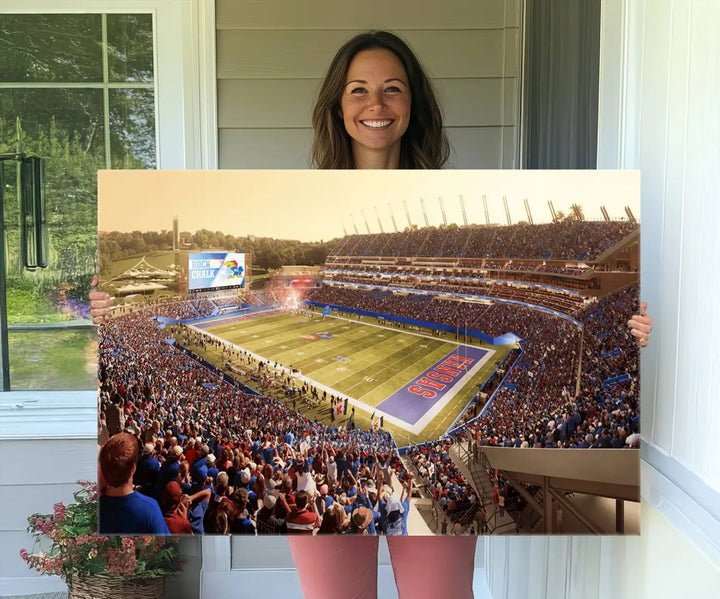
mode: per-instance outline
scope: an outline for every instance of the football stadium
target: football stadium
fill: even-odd
[[[139,492],[155,499],[175,527],[179,509],[183,526],[170,532],[280,534],[295,530],[329,532],[369,530],[371,534],[465,534],[566,531],[625,532],[625,519],[617,516],[620,503],[638,501],[636,448],[639,442],[638,348],[626,325],[638,307],[639,225],[635,220],[590,222],[576,216],[540,225],[410,227],[403,232],[346,235],[325,244],[320,263],[305,265],[290,262],[268,267],[256,240],[235,238],[223,249],[174,230],[143,240],[147,253],[107,261],[103,286],[115,297],[112,317],[101,325],[99,368],[102,437],[124,431],[136,436],[141,453],[133,481]],[[229,519],[209,507],[203,490],[227,496]],[[124,244],[121,233],[100,235],[103,256]],[[552,494],[558,507],[549,531],[541,500]]]

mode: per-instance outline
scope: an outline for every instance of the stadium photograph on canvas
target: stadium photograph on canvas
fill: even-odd
[[[100,287],[112,297],[113,310],[100,327],[99,363],[100,443],[121,433],[140,453],[131,480],[141,505],[101,502],[100,532],[136,532],[138,513],[152,507],[161,533],[163,519],[172,533],[281,534],[295,529],[380,534],[458,534],[572,532],[637,533],[639,492],[639,352],[626,323],[639,309],[639,173],[623,171],[446,171],[102,171],[99,175]]]

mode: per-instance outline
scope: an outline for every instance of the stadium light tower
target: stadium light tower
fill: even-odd
[[[551,216],[552,222],[555,223],[558,221],[558,217],[551,200],[548,200],[548,204]]]
[[[609,222],[612,220],[611,219],[607,210],[604,205],[600,205],[600,209],[605,222]]]
[[[445,226],[447,226],[447,222],[446,215],[444,207],[444,205],[442,197],[440,195],[439,200],[444,227]]]
[[[425,224],[426,227],[429,227],[429,222],[427,214],[425,205],[424,200],[423,198],[420,198],[420,202],[422,211],[423,213]]]
[[[390,213],[392,223],[393,223],[394,230],[397,234],[398,230],[397,226],[392,209],[390,203],[388,201],[388,209]]]
[[[483,202],[486,225],[490,225],[489,213],[488,208],[486,195],[483,194],[482,198]]]
[[[529,224],[533,225],[534,223],[531,212],[528,200],[525,197],[524,202]]]
[[[459,195],[461,210],[462,213],[464,226],[467,226],[467,219],[464,201],[463,195]]]
[[[351,213],[351,218],[354,230],[356,235],[360,235],[359,234],[354,218],[354,217]]]
[[[374,206],[374,210],[376,215],[379,227],[381,233],[385,233],[384,232],[382,225],[377,207],[378,206]]]
[[[503,200],[506,216],[506,218],[508,226],[512,225],[511,218],[509,208],[507,200],[507,196],[503,196]]]
[[[625,211],[627,215],[630,222],[634,224],[637,223],[637,220],[630,208],[629,206],[625,206]]]
[[[361,209],[361,214],[363,218],[364,222],[366,226],[367,233],[369,234],[371,233],[370,231],[368,222],[366,216],[364,212],[364,209]]]
[[[403,202],[407,219],[409,228],[412,228],[412,223],[410,217],[409,211],[406,200],[403,200]]]

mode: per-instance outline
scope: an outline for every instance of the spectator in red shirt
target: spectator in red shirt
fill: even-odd
[[[319,517],[316,511],[314,501],[310,501],[310,497],[307,491],[298,491],[295,497],[295,504],[286,518],[287,530],[288,534],[299,534],[312,535],[314,529],[319,526]]]

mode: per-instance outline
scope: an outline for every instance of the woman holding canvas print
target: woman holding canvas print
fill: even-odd
[[[319,169],[441,169],[449,158],[449,145],[442,126],[442,115],[429,78],[408,45],[394,34],[381,31],[359,34],[343,45],[331,62],[313,112],[314,139],[312,149],[312,162]],[[303,592],[308,599],[317,599],[346,596],[356,599],[371,599],[377,596],[377,536],[318,535],[297,535],[288,537]],[[425,537],[387,536],[400,599],[448,597],[467,599],[473,598],[472,588],[476,539],[472,536],[433,536]],[[646,346],[652,323],[642,303],[641,312],[630,320],[628,325],[641,346]],[[109,313],[110,301],[108,295],[95,290],[90,294],[92,319],[98,323]],[[344,560],[353,566],[339,569],[327,567],[328,558]]]

